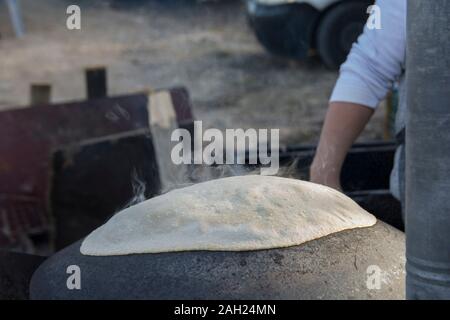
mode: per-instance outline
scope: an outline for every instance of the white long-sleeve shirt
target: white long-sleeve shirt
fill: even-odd
[[[332,94],[330,102],[347,102],[359,104],[373,108],[376,108],[385,97],[395,81],[400,81],[399,95],[400,99],[396,117],[395,132],[399,133],[405,126],[406,108],[406,93],[404,85],[404,71],[406,56],[406,30],[407,0],[377,0],[376,5],[380,7],[381,17],[381,29],[370,29],[366,26],[362,34],[354,45],[346,61],[340,68],[340,75]],[[403,144],[397,150],[390,182],[390,189],[392,194],[403,203],[404,202],[405,150]]]
[[[376,5],[380,8],[381,16],[381,29],[370,29],[366,26],[362,34],[354,45],[346,61],[340,68],[340,75],[333,92],[330,101],[333,102],[349,102],[359,104],[373,108],[376,108],[385,97],[391,88],[394,81],[398,80],[403,73],[406,53],[406,13],[407,0],[377,0]]]

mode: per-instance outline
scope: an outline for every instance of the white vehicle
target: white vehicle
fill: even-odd
[[[258,40],[270,53],[297,59],[303,59],[317,52],[328,67],[337,69],[345,59],[353,44],[361,33],[368,17],[367,8],[373,4],[374,0],[247,0],[247,10],[249,22],[255,33]]]

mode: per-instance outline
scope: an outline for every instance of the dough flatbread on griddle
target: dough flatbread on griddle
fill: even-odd
[[[81,253],[85,255],[101,256],[200,250],[231,251],[242,251],[275,248],[297,245],[344,230],[373,226],[376,222],[376,218],[364,210],[348,197],[330,188],[299,180],[265,176],[238,176],[210,181],[171,191],[128,208],[116,214],[108,222],[91,233],[82,243]]]

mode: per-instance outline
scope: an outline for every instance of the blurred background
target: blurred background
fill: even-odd
[[[202,119],[205,127],[226,128],[280,128],[280,144],[313,143],[317,141],[331,91],[337,76],[337,71],[328,69],[317,56],[295,59],[271,54],[260,44],[248,22],[248,15],[245,2],[233,0],[209,1],[181,0],[105,0],[83,1],[45,0],[19,0],[26,35],[20,38],[15,37],[5,2],[0,2],[0,110],[22,107],[29,105],[30,83],[49,83],[52,87],[52,103],[85,99],[84,68],[99,65],[107,67],[109,95],[123,94],[150,88],[184,86],[189,90],[196,119]],[[383,138],[384,105],[379,110],[360,140],[371,140]],[[81,30],[67,30],[66,25],[66,9],[72,3],[81,7]]]

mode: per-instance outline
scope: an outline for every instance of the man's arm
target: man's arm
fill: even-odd
[[[343,162],[349,149],[362,131],[380,102],[386,95],[395,80],[401,75],[406,51],[406,0],[377,0],[376,4],[381,8],[382,30],[370,30],[366,27],[363,33],[353,47],[345,63],[341,66],[340,75],[330,100],[330,105],[322,131],[318,149],[310,171],[311,181],[340,189],[340,175]]]
[[[374,109],[357,104],[342,102],[331,102],[327,113],[316,155],[310,170],[310,180],[315,183],[329,186],[336,189],[341,190],[340,179],[341,168],[349,149],[362,131],[374,112]]]

